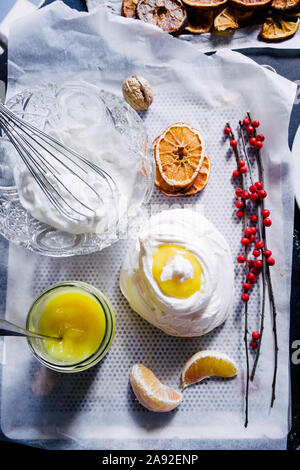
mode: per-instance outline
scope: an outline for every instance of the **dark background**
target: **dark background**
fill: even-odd
[[[264,48],[244,50],[241,52],[259,63],[271,65],[281,75],[293,81],[299,81],[300,87],[300,50],[294,51]],[[294,233],[293,242],[292,290],[291,299],[290,347],[295,340],[300,340],[300,316],[298,315],[300,303],[300,213],[297,204],[295,203]],[[291,383],[292,405],[292,427],[288,437],[287,449],[292,450],[300,449],[300,365],[293,365],[291,362]],[[292,146],[295,134],[300,124],[300,103],[294,105],[290,123],[289,136],[289,145]],[[7,241],[0,235],[0,248],[5,247],[6,259],[1,260],[0,269],[0,292],[6,292],[6,269],[2,267],[7,264],[8,245]],[[0,80],[6,82],[7,72],[7,54],[5,51],[0,57]],[[84,0],[61,0],[69,6],[81,11],[87,11],[86,5]],[[14,0],[4,0],[4,5],[1,0],[0,11],[0,21],[14,3]],[[12,450],[19,445],[17,444],[8,443],[6,438],[2,433],[0,428],[0,441],[6,441],[9,449]],[[3,316],[5,312],[5,296],[1,295],[0,310],[0,316]],[[48,5],[55,0],[45,0],[43,6]],[[256,91],[251,90],[251,83],[249,83],[249,93],[253,93]],[[274,119],[280,119],[280,116],[274,116]],[[293,350],[289,349],[292,355]],[[37,0],[32,1],[37,4]]]

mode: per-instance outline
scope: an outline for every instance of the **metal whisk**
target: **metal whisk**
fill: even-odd
[[[105,184],[103,190],[108,189],[113,197],[117,191],[116,183],[111,176],[97,165],[69,148],[51,136],[25,121],[21,119],[0,102],[0,127],[9,139],[31,174],[49,201],[61,215],[75,222],[80,222],[84,218],[92,216],[96,211],[80,199],[81,194],[74,194],[61,177],[61,170],[72,175],[74,187],[78,181],[80,187],[90,191],[100,203],[103,203],[103,197],[87,180],[91,173],[97,177],[101,185]],[[64,192],[69,194],[69,201],[63,196]]]

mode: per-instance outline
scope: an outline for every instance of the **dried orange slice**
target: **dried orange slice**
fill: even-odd
[[[299,4],[300,6],[300,0],[273,0],[271,5],[272,7],[273,8],[277,10],[289,10],[289,9],[297,7]]]
[[[230,0],[231,5],[240,9],[250,10],[254,10],[265,7],[265,6],[269,5],[272,1],[273,0]]]
[[[128,18],[135,18],[137,17],[136,12],[136,8],[138,1],[139,0],[123,0],[122,5],[121,11],[121,15]]]
[[[140,0],[137,6],[137,15],[139,19],[147,23],[153,24],[159,27],[164,31],[168,33],[177,33],[184,27],[187,18],[186,9],[180,0]]]
[[[174,409],[182,402],[182,394],[174,389],[162,384],[153,373],[152,371],[141,364],[135,364],[131,370],[130,381],[133,391],[138,401],[146,408],[151,411],[160,412],[166,412]]]
[[[174,191],[185,188],[193,183],[202,164],[205,153],[205,142],[200,132],[192,128],[188,124],[182,123],[176,123],[168,127],[155,142],[154,149],[155,160],[161,177]]]
[[[185,388],[189,385],[200,382],[202,380],[209,377],[219,377],[230,378],[236,376],[237,372],[237,366],[233,360],[229,358],[226,354],[215,351],[207,351],[201,351],[193,355],[186,363],[183,368],[181,376],[182,380],[182,387]]]
[[[261,33],[260,31],[260,36],[264,39],[271,41],[283,40],[289,38],[295,34],[298,29],[300,21],[300,17],[295,21],[289,21],[285,20],[278,16],[270,17],[266,18],[265,22],[262,26]]]
[[[203,190],[207,183],[209,178],[210,170],[210,161],[208,157],[209,156],[205,156],[201,167],[193,183],[188,187],[180,191],[173,191],[168,188],[159,186],[159,176],[156,180],[156,185],[164,195],[172,197],[183,197],[190,196],[194,195]]]
[[[234,14],[230,8],[226,8],[223,10],[215,17],[214,22],[214,27],[217,32],[223,32],[225,31],[238,29],[239,26],[236,20],[236,18]]]
[[[213,24],[213,11],[207,10],[189,9],[191,10],[187,10],[188,20],[188,25],[185,29],[187,32],[195,34],[200,34],[209,32]]]
[[[215,9],[226,4],[228,0],[183,0],[183,3],[188,6],[193,7],[197,7],[197,9]]]

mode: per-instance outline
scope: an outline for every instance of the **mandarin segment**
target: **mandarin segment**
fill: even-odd
[[[135,364],[131,370],[130,381],[133,391],[138,401],[146,408],[151,411],[160,412],[167,412],[176,408],[182,402],[182,394],[174,389],[167,386],[161,383],[151,370],[146,367],[142,364]]]
[[[205,142],[199,131],[192,129],[189,125],[182,123],[177,123],[168,127],[159,138],[155,140],[154,149],[155,159],[161,178],[170,186],[175,190],[183,189],[193,183],[202,164],[205,153]]]
[[[263,25],[261,30],[260,35],[263,39],[271,41],[278,41],[286,39],[294,35],[298,29],[300,21],[300,17],[295,21],[288,21],[278,16],[273,17],[268,17]]]
[[[186,363],[182,371],[182,387],[184,388],[192,384],[197,383],[208,377],[216,377],[231,378],[237,375],[237,366],[232,359],[229,358],[226,354],[215,351],[200,351],[192,356]]]

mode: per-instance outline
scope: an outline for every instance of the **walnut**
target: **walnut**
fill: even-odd
[[[152,90],[147,80],[141,77],[134,75],[129,77],[124,81],[122,85],[123,95],[125,99],[130,106],[136,110],[147,110],[152,103],[153,97]]]

